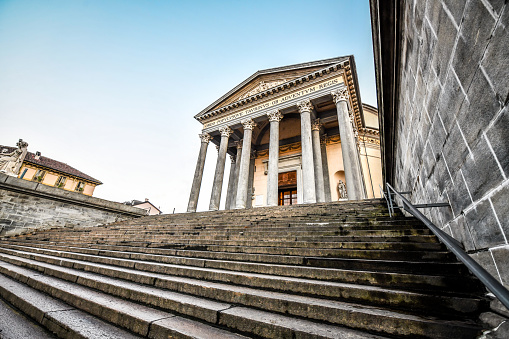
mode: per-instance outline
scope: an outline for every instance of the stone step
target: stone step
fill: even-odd
[[[55,334],[59,338],[83,338],[98,339],[102,338],[121,339],[133,339],[142,337],[133,334],[107,323],[61,301],[33,289],[19,282],[0,274],[0,296],[10,304],[15,307],[47,330]],[[36,336],[28,336],[24,338],[36,338],[40,339],[49,338],[57,338],[29,323],[23,330],[28,332],[32,335],[31,331],[36,331]],[[17,338],[6,333],[2,331],[1,338]],[[6,326],[12,330],[12,323]],[[5,265],[5,263],[0,263],[0,265]],[[13,333],[17,335],[20,333]]]
[[[264,310],[257,310],[228,303],[221,303],[161,289],[111,278],[87,272],[81,273],[75,270],[67,268],[56,269],[53,265],[30,262],[46,275],[41,276],[34,271],[14,266],[0,265],[0,273],[16,279],[27,279],[29,284],[53,296],[57,296],[71,305],[78,305],[94,315],[103,316],[109,321],[121,325],[138,334],[144,335],[149,329],[149,318],[153,313],[155,319],[167,318],[163,312],[150,308],[152,307],[193,317],[212,324],[218,323],[231,328],[236,328],[244,332],[246,328],[253,328],[252,319],[243,312],[263,312],[266,318],[275,313]],[[328,300],[319,300],[305,297],[284,295],[277,299],[275,293],[266,292],[254,297],[252,301],[259,307],[269,307],[277,310],[281,317],[302,316],[320,321],[327,321],[337,325],[347,325],[354,328],[376,332],[383,334],[402,336],[416,335],[425,337],[432,333],[443,338],[450,338],[453,334],[461,337],[478,333],[479,329],[473,322],[447,321],[396,312],[388,310]],[[245,298],[234,298],[238,301],[250,302]],[[134,308],[132,302],[143,303]],[[64,280],[48,276],[47,274],[58,276]],[[239,322],[245,325],[241,328],[237,328]],[[65,280],[75,281],[77,284],[69,282]],[[143,315],[137,318],[141,310]],[[118,312],[122,320],[118,321]],[[95,288],[97,292],[87,287]],[[235,297],[235,292],[229,294]],[[320,324],[315,322],[315,327]]]
[[[270,285],[272,289],[279,284],[295,293],[307,293],[312,288],[304,287],[299,287],[301,283],[307,286],[312,283],[308,279],[319,280],[323,282],[334,282],[396,288],[412,291],[432,291],[440,294],[450,286],[456,286],[455,293],[471,293],[477,291],[478,283],[470,278],[458,275],[454,276],[427,275],[329,269],[296,266],[210,260],[199,260],[195,259],[113,251],[96,253],[87,253],[77,248],[73,248],[71,253],[66,248],[60,249],[47,249],[1,244],[0,252],[11,255],[22,255],[27,258],[42,258],[32,253],[58,257],[57,262],[65,258],[115,266],[141,269],[142,264],[149,272],[158,273],[170,273],[174,275],[213,281],[232,282],[239,285],[265,287]],[[314,294],[325,293],[325,297],[339,297],[336,290],[332,291],[322,291],[323,285],[317,285]],[[274,275],[278,281],[274,282]],[[293,288],[292,284],[299,285]],[[303,281],[297,279],[307,279]],[[471,283],[466,282],[471,279]]]
[[[468,314],[476,312],[480,307],[481,299],[456,295],[438,295],[434,293],[411,292],[394,289],[394,284],[391,289],[368,285],[350,284],[303,279],[295,279],[273,275],[258,275],[250,275],[251,279],[266,280],[255,287],[288,293],[338,300],[402,309],[412,313],[423,311],[427,314],[453,315],[453,313]],[[256,305],[244,304],[248,306],[259,306],[260,301],[266,297],[268,303],[262,308],[277,311],[268,304],[281,303],[285,300],[294,299],[298,297],[280,293],[273,294],[269,299],[266,294],[252,288],[238,287],[222,283],[204,282],[200,280],[169,276],[150,272],[142,273],[138,270],[93,263],[81,260],[64,259],[60,256],[43,255],[19,251],[10,251],[7,255],[0,254],[1,260],[25,267],[39,270],[46,273],[60,277],[66,269],[61,267],[60,272],[54,265],[75,268],[89,272],[94,272],[114,278],[118,277],[126,280],[153,285],[180,292],[237,304],[256,299]],[[301,307],[314,301],[304,298]],[[76,281],[79,276],[73,277],[66,280]],[[50,270],[58,272],[54,274],[49,273]],[[240,275],[239,271],[231,274]],[[41,263],[50,263],[47,266]]]

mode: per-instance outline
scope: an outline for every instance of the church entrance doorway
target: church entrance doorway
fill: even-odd
[[[279,173],[278,178],[278,206],[297,204],[297,171],[288,171],[290,172]]]

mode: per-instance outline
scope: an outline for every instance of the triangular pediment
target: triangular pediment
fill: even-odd
[[[329,66],[340,63],[349,59],[349,56],[329,59],[269,69],[258,71],[235,87],[230,91],[210,105],[194,117],[197,118],[210,111],[216,110],[220,108],[270,89],[317,71]]]

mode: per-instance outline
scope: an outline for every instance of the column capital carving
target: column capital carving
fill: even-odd
[[[257,151],[256,150],[252,150],[250,155],[250,159],[255,159],[257,155]]]
[[[312,105],[310,100],[308,98],[297,103],[297,107],[298,107],[300,113],[311,112],[313,108],[313,105]]]
[[[278,109],[273,111],[267,113],[267,114],[269,122],[278,122],[282,120],[283,116]]]
[[[256,123],[251,119],[247,119],[247,120],[242,121],[242,123],[244,130],[252,130],[255,126],[256,128]]]
[[[348,101],[349,95],[348,90],[349,89],[345,87],[331,92],[331,94],[335,103],[337,104],[342,101]]]
[[[242,149],[243,145],[243,139],[241,139],[239,140],[234,142],[235,145],[237,149]]]
[[[316,119],[312,122],[311,129],[312,130],[317,130],[319,131],[322,126],[321,121],[320,123],[320,119]]]
[[[219,131],[220,132],[222,137],[224,136],[228,138],[230,137],[230,136],[233,132],[233,130],[232,130],[227,126],[220,128]]]
[[[234,155],[228,155],[230,156],[231,164],[235,164],[236,162],[236,156]]]
[[[202,143],[209,143],[209,142],[212,138],[209,134],[205,133],[201,133],[200,135],[199,133],[199,138],[200,138]]]

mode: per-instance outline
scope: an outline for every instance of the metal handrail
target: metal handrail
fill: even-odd
[[[404,197],[398,192],[388,183],[386,183],[389,199],[392,208],[392,203],[391,194],[389,190],[393,191],[395,195],[399,197],[403,203],[403,208],[408,212],[424,223],[455,256],[485,285],[485,287],[495,295],[505,307],[509,309],[509,291],[497,280],[474,260],[461,248],[461,244],[456,240],[436,226],[428,219]]]

